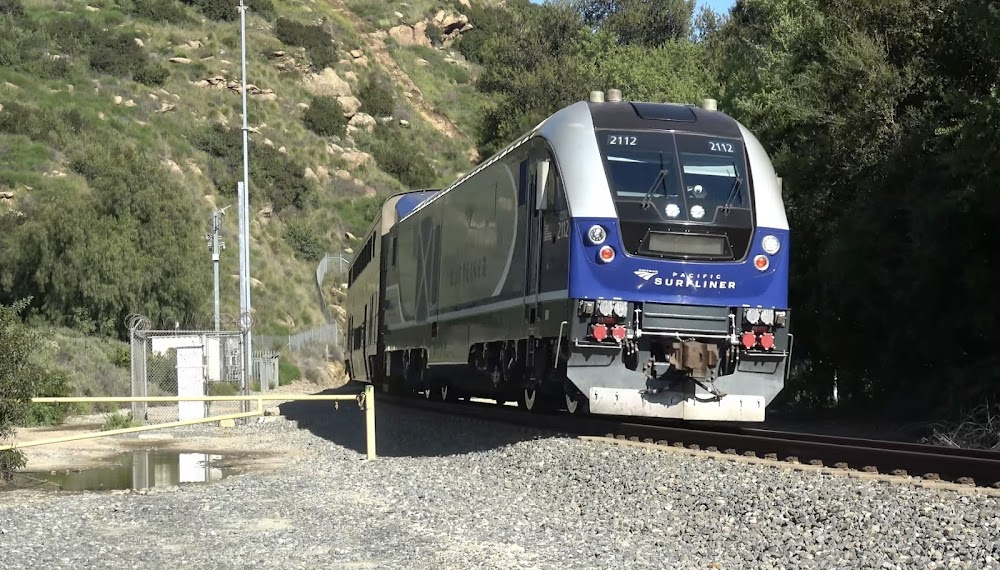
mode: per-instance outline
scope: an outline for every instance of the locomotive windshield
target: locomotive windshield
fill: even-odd
[[[737,139],[656,131],[620,131],[600,129],[597,134],[610,188],[613,194],[627,248],[632,254],[669,257],[719,259],[741,259],[746,251],[752,226],[751,193],[742,141]]]

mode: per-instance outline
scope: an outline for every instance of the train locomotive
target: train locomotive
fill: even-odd
[[[622,100],[619,90],[608,90],[562,108],[446,188],[407,191],[387,198],[349,269],[344,363],[352,380],[373,383],[382,390],[415,393],[434,399],[486,398],[501,404],[514,401],[527,410],[715,421],[761,422],[766,408],[784,386],[793,345],[787,296],[790,236],[779,180],[764,148],[750,131],[706,100],[702,106]]]

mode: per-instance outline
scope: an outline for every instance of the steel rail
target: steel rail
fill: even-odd
[[[572,435],[607,437],[750,456],[756,456],[777,461],[796,462],[836,468],[905,476],[915,476],[927,480],[941,480],[974,486],[1000,488],[1000,452],[944,447],[911,443],[726,426],[721,427],[692,425],[679,427],[640,423],[633,418],[624,419],[612,416],[572,416],[564,412],[549,414],[531,414],[520,408],[473,402],[444,402],[422,399],[416,396],[381,394],[381,400],[386,403],[434,412],[500,422]]]

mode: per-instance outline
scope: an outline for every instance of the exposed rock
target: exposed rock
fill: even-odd
[[[420,45],[430,47],[431,43],[426,34],[426,23],[420,22],[413,26],[405,24],[394,27],[389,29],[388,33],[399,45],[406,46]]]
[[[183,64],[187,64],[191,63],[191,59],[184,57],[173,57],[168,60],[169,61],[173,63]]]
[[[269,138],[265,138],[263,141],[263,144],[269,147],[272,147],[273,149],[274,143]]]
[[[193,85],[200,87],[208,87],[221,90],[227,89],[238,94],[242,92],[241,81],[229,80],[222,76],[214,76],[208,78],[192,82]],[[262,89],[251,83],[247,83],[247,92],[248,96],[260,98],[259,99],[272,101],[277,99],[277,96],[272,89]]]
[[[330,68],[325,68],[321,73],[309,75],[303,78],[303,85],[312,95],[326,95],[335,97],[348,96],[352,96],[351,87],[347,82],[338,76],[336,72]]]
[[[339,169],[335,171],[334,175],[339,178],[346,180],[350,180],[351,178],[351,173],[346,170],[343,169]]]
[[[339,154],[344,152],[344,149],[338,145],[334,144],[327,144],[326,150],[328,154]]]
[[[377,124],[376,119],[370,115],[363,113],[356,113],[351,119],[348,124],[348,127],[354,127],[358,129],[363,129],[370,133],[373,132]]]
[[[345,231],[344,234],[345,238],[350,241],[355,241],[358,239],[355,235],[348,231]]]
[[[398,11],[394,11],[394,15],[398,18],[400,19],[404,18],[404,14]]]
[[[440,28],[443,35],[448,35],[457,32],[465,31],[465,27],[469,25],[469,21],[467,16],[461,14],[449,13],[444,10],[439,10],[435,15],[432,20],[435,25]]]
[[[471,5],[469,0],[458,0],[461,5],[467,8],[471,8]]]
[[[303,111],[309,108],[309,104],[302,102],[301,102],[296,105],[298,109],[303,110]]]
[[[349,97],[338,97],[337,100],[343,108],[344,112],[343,111],[344,116],[350,118],[354,116],[358,111],[360,109],[361,103],[359,99],[350,95]]]
[[[310,167],[306,167],[303,176],[306,178],[316,180],[318,181],[318,177],[316,173]]]
[[[0,104],[0,112],[3,112],[4,108],[2,104]]]
[[[170,159],[163,159],[162,164],[167,167],[170,172],[176,174],[183,174],[181,167],[177,163]]]
[[[135,44],[139,47],[144,47],[145,45],[143,41],[139,38],[134,38],[134,40]]]
[[[316,169],[316,174],[320,180],[324,180],[328,179],[330,175],[328,170],[324,165],[319,165]]]
[[[367,67],[369,62],[367,57],[362,57],[354,59],[353,58],[352,64],[355,65],[362,67]]]
[[[364,55],[362,51],[358,50],[354,49],[356,50],[351,50],[350,53],[353,58],[359,58],[363,56]]]
[[[278,152],[285,154],[287,154],[287,150],[285,146],[282,146],[278,148]]]
[[[177,105],[167,103],[163,103],[160,108],[161,109],[156,110],[157,113],[163,113],[171,111],[175,109]]]
[[[280,57],[284,57],[287,53],[283,50],[276,50],[271,53],[271,56],[276,58]]]
[[[191,172],[197,175],[202,175],[203,173],[201,169],[193,159],[187,159],[186,164]]]
[[[426,60],[422,58],[420,58],[417,60],[417,64],[421,66],[425,66],[429,65],[429,62]]]
[[[126,107],[135,107],[136,105],[136,103],[131,98],[124,103]]]
[[[201,41],[197,40],[190,40],[185,44],[189,47],[193,49],[199,49],[203,47],[203,43]]]
[[[410,124],[408,120],[404,119],[400,119],[399,121],[399,125],[404,127],[408,127]]]
[[[257,216],[261,218],[270,218],[273,213],[273,209],[271,205],[267,205],[257,212]]]
[[[116,105],[120,105],[123,101],[123,97],[116,95],[113,100]]]
[[[14,199],[14,195],[12,191],[0,191],[0,200],[8,201],[12,201]]]
[[[340,158],[352,169],[356,169],[363,165],[368,163],[372,156],[367,153],[355,150],[352,150],[344,153]]]
[[[344,78],[349,81],[356,82],[358,78],[356,73],[353,71],[346,71],[348,72],[344,72]]]

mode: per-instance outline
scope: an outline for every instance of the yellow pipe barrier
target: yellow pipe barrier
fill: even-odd
[[[220,421],[230,419],[239,419],[263,415],[263,401],[335,401],[358,400],[356,395],[322,395],[264,394],[251,396],[160,396],[138,397],[39,397],[30,399],[36,403],[117,403],[150,402],[213,401],[257,401],[257,409],[249,412],[243,412],[189,420],[182,420],[159,424],[72,435],[18,444],[0,445],[0,451],[109,436]],[[376,458],[374,388],[366,384],[362,398],[359,403],[365,409],[367,459],[372,460]]]

